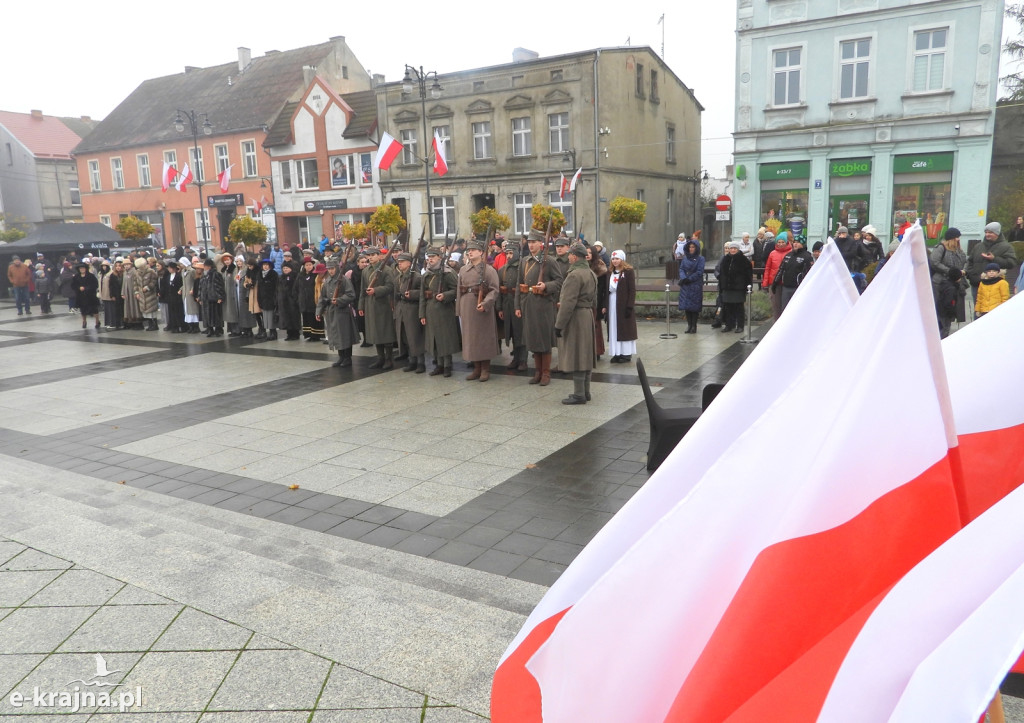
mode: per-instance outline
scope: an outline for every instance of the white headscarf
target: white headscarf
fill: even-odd
[[[620,250],[616,250],[612,252],[611,257],[613,259],[618,259],[624,261],[626,260],[626,255],[624,251]]]

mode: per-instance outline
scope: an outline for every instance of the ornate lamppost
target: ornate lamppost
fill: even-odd
[[[438,80],[438,75],[436,71],[424,71],[423,67],[416,68],[412,66],[406,65],[402,86],[403,93],[411,94],[415,83],[418,87],[421,106],[424,152],[426,200],[428,221],[428,232],[427,241],[428,245],[432,243],[433,221],[433,211],[431,207],[430,182],[429,143],[427,135],[427,123],[425,102],[427,95],[427,86],[428,80],[433,79],[429,91],[433,99],[439,98],[443,89]]]
[[[174,123],[175,130],[180,133],[185,132],[187,122],[193,136],[194,162],[200,164],[200,155],[198,145],[198,136],[201,128],[203,135],[210,136],[214,130],[205,113],[199,115],[195,110],[187,111],[177,108]],[[208,212],[204,205],[202,188],[204,184],[205,174],[200,167],[194,175],[195,183],[198,187],[200,212],[204,247],[207,257],[209,256],[209,238],[207,220]]]

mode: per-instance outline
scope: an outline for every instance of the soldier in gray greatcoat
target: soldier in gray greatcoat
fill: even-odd
[[[434,357],[434,368],[428,375],[435,376],[443,373],[445,377],[452,377],[452,355],[460,351],[458,321],[455,314],[455,301],[458,283],[455,273],[442,262],[440,252],[436,247],[426,250],[426,272],[422,279],[422,291],[419,309],[420,321],[425,331],[425,350]]]
[[[412,256],[406,252],[396,256],[397,264],[394,314],[400,354],[409,356],[403,372],[425,373],[424,336],[424,328],[420,321],[419,311],[421,292],[421,274],[412,270]]]
[[[552,349],[555,345],[554,325],[555,317],[555,305],[562,284],[562,276],[558,268],[558,262],[546,255],[544,234],[536,229],[531,229],[528,238],[530,255],[521,261],[521,269],[516,294],[515,315],[523,319],[524,341],[528,351],[534,354],[535,374],[529,383],[547,386],[550,382],[550,369]]]
[[[238,285],[236,275],[239,270],[234,257],[231,253],[226,252],[221,255],[222,264],[219,270],[224,282],[225,296],[222,306],[223,314],[223,320],[227,327],[229,337],[237,337],[241,335],[239,327]]]
[[[584,404],[591,399],[590,390],[590,379],[595,363],[594,311],[597,303],[597,281],[586,260],[586,247],[579,242],[571,246],[567,255],[570,264],[569,271],[561,286],[555,326],[556,336],[561,340],[559,364],[562,370],[573,374],[574,392],[561,403],[568,405]]]
[[[459,271],[456,307],[462,325],[463,343],[462,355],[464,360],[474,364],[474,371],[465,379],[484,382],[490,379],[490,361],[498,352],[498,337],[494,306],[499,298],[499,282],[497,273],[486,261],[483,242],[473,240],[468,243],[466,249],[467,263]]]
[[[358,307],[359,315],[365,317],[367,341],[376,347],[377,359],[369,365],[369,368],[393,369],[393,345],[396,341],[395,325],[392,307],[395,284],[394,272],[385,266],[379,248],[369,246],[363,253],[367,255],[370,264],[362,275],[362,288]]]
[[[509,240],[505,248],[506,262],[498,272],[500,298],[498,315],[503,324],[503,338],[512,350],[512,358],[506,373],[511,374],[517,371],[527,371],[527,354],[523,336],[523,319],[515,314],[515,298],[520,272],[520,250],[516,242]]]
[[[356,292],[350,280],[340,271],[337,257],[330,257],[326,264],[327,272],[322,285],[316,311],[316,318],[323,321],[329,348],[338,352],[338,360],[331,366],[338,367],[348,367],[352,365],[352,346],[359,336],[355,323],[353,304],[356,298]]]

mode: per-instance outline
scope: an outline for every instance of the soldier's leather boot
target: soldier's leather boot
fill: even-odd
[[[383,345],[376,345],[376,349],[377,359],[369,364],[367,368],[374,369],[383,368],[385,361],[385,353]]]
[[[576,405],[585,404],[587,400],[585,396],[585,384],[586,372],[573,372],[574,391],[566,398],[562,400],[562,404],[567,405]]]
[[[491,363],[489,359],[480,363],[480,368],[479,381],[484,382],[488,381],[490,377],[490,367]]]
[[[417,357],[413,355],[408,355],[408,359],[407,363],[405,367],[403,367],[403,372],[412,372],[416,370],[417,366]]]
[[[529,382],[531,384],[538,384],[541,380],[543,369],[543,354],[535,353],[533,356],[535,369],[535,373],[533,377]]]
[[[278,340],[278,333],[276,329],[270,329],[267,336],[268,341],[274,341]]]
[[[542,359],[542,366],[541,377],[539,383],[540,386],[546,386],[550,384],[551,365],[552,353],[548,352],[541,355]]]
[[[446,378],[450,378],[452,375],[452,359],[450,355],[446,355],[444,358],[443,365],[444,368],[443,375]]]
[[[592,371],[585,372],[584,385],[584,394],[585,400],[589,402],[592,399],[591,394],[590,386],[592,377]]]
[[[415,373],[422,374],[426,372],[425,359],[425,355],[422,354],[418,356],[416,366]]]
[[[384,355],[385,359],[384,363],[381,367],[382,370],[390,370],[394,368],[394,363],[393,359],[394,351],[392,347],[385,345],[384,351]]]
[[[482,362],[474,362],[473,370],[466,378],[467,381],[478,380],[481,376]]]
[[[434,367],[428,375],[433,376],[442,375],[444,368],[443,362],[439,359],[435,359],[435,363]]]

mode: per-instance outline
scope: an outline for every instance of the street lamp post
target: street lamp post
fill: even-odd
[[[421,107],[424,150],[425,182],[428,229],[427,241],[428,245],[432,244],[433,218],[433,212],[431,206],[430,183],[430,169],[427,130],[426,108],[425,103],[427,95],[427,83],[429,79],[433,79],[430,89],[430,94],[433,99],[439,98],[442,90],[436,71],[424,71],[423,67],[416,68],[406,64],[402,87],[404,93],[413,93],[413,82],[417,83]]]
[[[200,157],[198,146],[198,135],[201,128],[203,135],[208,136],[212,134],[213,127],[205,113],[199,115],[195,110],[187,111],[177,108],[174,123],[175,130],[180,133],[185,132],[187,121],[193,137],[194,161],[198,166]],[[207,257],[209,256],[209,244],[207,220],[208,212],[204,205],[202,188],[204,184],[205,174],[200,167],[194,175],[199,194],[199,200],[204,247]]]
[[[699,228],[697,220],[699,215],[700,185],[703,181],[709,180],[709,175],[707,171],[703,171],[703,175],[700,175],[700,172],[695,170],[690,178],[685,179],[691,181],[694,185],[694,203],[693,224],[691,233]],[[700,228],[704,224],[702,218]]]

